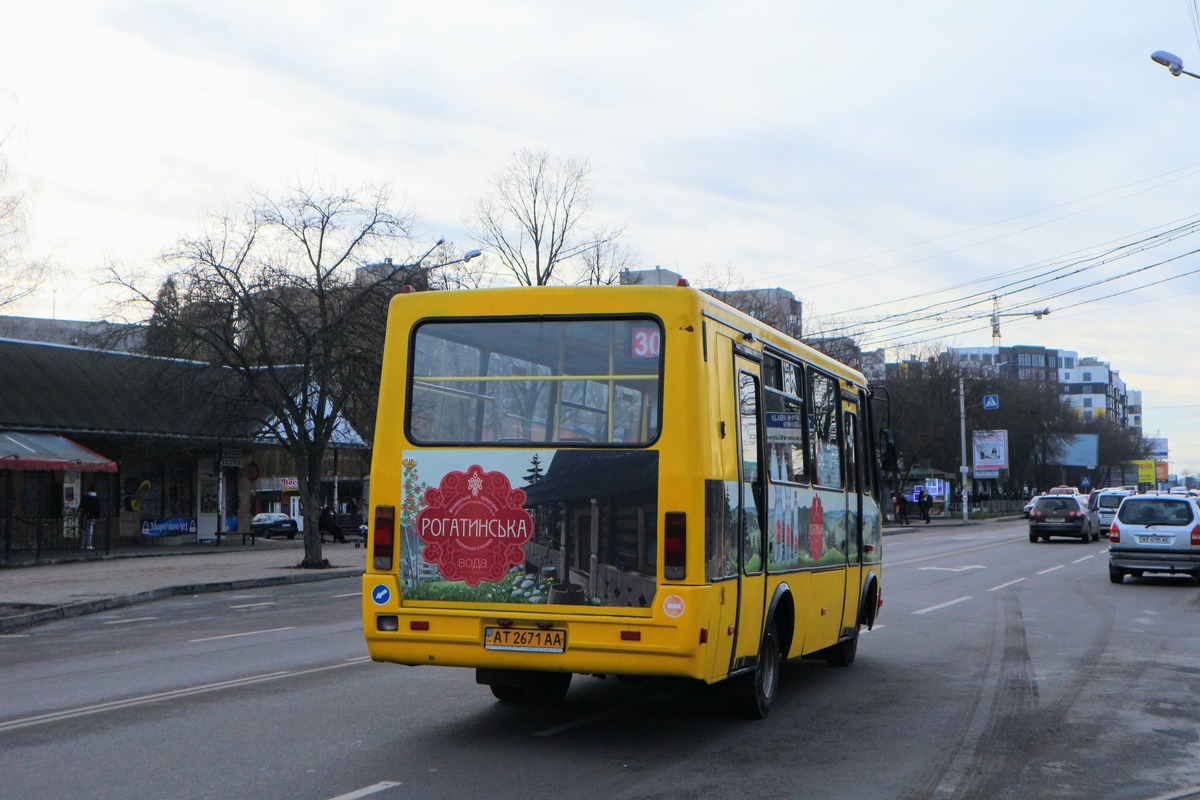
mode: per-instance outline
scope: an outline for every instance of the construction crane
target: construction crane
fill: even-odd
[[[1000,312],[999,307],[999,297],[993,294],[993,310],[991,318],[992,332],[992,342],[994,347],[1001,347],[1000,317],[1005,316],[1011,317],[1022,316],[1033,316],[1039,320],[1052,312],[1049,308],[1022,311]]]

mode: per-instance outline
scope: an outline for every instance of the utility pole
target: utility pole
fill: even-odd
[[[960,375],[959,384],[961,451],[961,462],[960,466],[961,482],[962,522],[968,522],[968,494],[967,485],[969,469],[967,462],[966,427],[964,379]]]

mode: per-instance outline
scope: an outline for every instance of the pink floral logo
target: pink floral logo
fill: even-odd
[[[534,518],[524,507],[526,496],[522,489],[513,489],[507,476],[500,471],[486,472],[478,465],[472,465],[466,472],[452,471],[443,476],[438,487],[428,489],[425,494],[426,507],[417,514],[415,522],[417,536],[425,543],[423,560],[437,565],[442,576],[449,580],[461,580],[474,588],[482,581],[499,581],[512,565],[522,564],[525,559],[523,545],[533,536]]]

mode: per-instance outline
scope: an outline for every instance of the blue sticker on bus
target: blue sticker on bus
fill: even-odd
[[[388,586],[381,584],[377,584],[371,591],[372,600],[378,605],[386,605],[390,599],[390,590]]]

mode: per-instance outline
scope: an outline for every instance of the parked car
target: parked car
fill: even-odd
[[[1200,584],[1200,500],[1186,495],[1160,494],[1156,495],[1133,495],[1123,499],[1110,530],[1109,569],[1110,581],[1121,584],[1126,573],[1138,578],[1148,571],[1175,574],[1188,574]]]
[[[257,537],[270,538],[274,536],[285,536],[289,539],[294,539],[298,532],[298,525],[294,519],[283,513],[268,512],[255,515],[250,522],[250,529]]]
[[[1109,488],[1097,491],[1089,499],[1088,510],[1093,519],[1095,529],[1103,536],[1107,536],[1117,510],[1123,499],[1134,493],[1124,489]]]
[[[1081,495],[1061,494],[1059,495],[1047,495],[1037,498],[1029,514],[1029,542],[1046,541],[1052,536],[1064,536],[1080,538],[1084,542],[1099,540],[1099,533],[1087,511],[1085,499]]]

